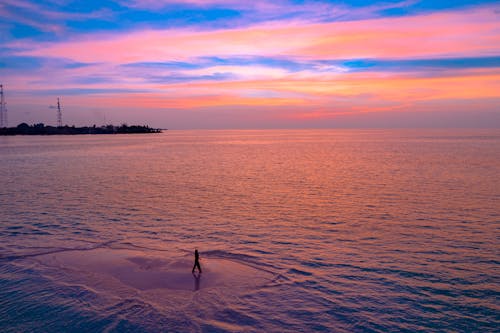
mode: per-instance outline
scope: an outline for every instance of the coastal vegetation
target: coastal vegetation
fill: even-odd
[[[47,126],[42,123],[31,125],[24,123],[22,123],[15,127],[5,128],[0,128],[0,135],[68,135],[91,134],[126,134],[149,133],[161,133],[160,129],[152,128],[146,125],[131,125],[123,124],[119,126],[110,125],[106,125],[98,127],[94,125],[90,127],[84,126],[85,127],[65,126],[61,126],[57,127],[53,126]]]

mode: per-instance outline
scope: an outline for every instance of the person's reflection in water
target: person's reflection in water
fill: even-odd
[[[199,254],[197,249],[195,249],[195,260],[194,265],[192,271],[193,274],[195,270],[195,268],[198,268],[200,274],[201,273],[202,273],[201,267],[199,261]]]
[[[193,272],[194,280],[195,284],[194,285],[194,290],[197,291],[200,289],[200,283],[201,275],[202,274],[198,273]]]

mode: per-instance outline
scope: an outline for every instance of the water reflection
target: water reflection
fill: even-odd
[[[194,291],[198,291],[200,288],[201,273],[199,273],[193,272],[194,282]]]
[[[49,325],[74,323],[100,331],[122,313],[133,326],[122,331],[159,331],[167,320],[172,331],[188,331],[175,308],[180,305],[176,291],[200,290],[200,297],[194,297],[193,307],[183,307],[187,318],[198,318],[205,329],[242,331],[253,325],[264,331],[283,331],[282,323],[290,323],[289,331],[309,326],[315,330],[350,332],[356,322],[356,331],[449,331],[454,326],[463,331],[494,331],[498,316],[498,203],[500,184],[500,132],[496,131],[311,131],[173,131],[155,136],[12,137],[0,142],[0,261],[0,331],[27,331],[26,322]],[[102,252],[63,252],[57,255],[53,267],[63,264],[93,276],[98,263],[103,273],[122,282],[111,292],[101,278],[87,279],[82,272],[83,288],[82,304],[74,300],[73,276],[60,268],[43,284],[33,263],[17,261],[8,267],[5,259],[39,253],[106,244],[112,239],[118,243],[102,246]],[[215,266],[206,270],[201,291],[201,275],[194,275],[194,286],[188,277],[192,262],[193,239]],[[255,265],[280,274],[268,284],[251,282],[262,274],[227,261],[214,262],[217,257]],[[144,252],[130,256],[148,258],[164,255],[168,260],[127,260],[128,255],[109,250],[124,247]],[[147,312],[129,305],[130,292],[121,293],[123,287],[131,290],[143,304],[157,304]],[[89,309],[78,305],[89,304],[106,318],[98,323],[87,315]],[[214,328],[214,321],[242,326]],[[127,266],[107,266],[108,262],[126,262]],[[199,319],[199,308],[212,309]],[[52,308],[55,316],[38,317]],[[40,326],[47,331],[64,331],[54,327]],[[70,313],[82,314],[79,324]],[[160,255],[147,249],[165,250]],[[107,288],[97,294],[87,291]]]

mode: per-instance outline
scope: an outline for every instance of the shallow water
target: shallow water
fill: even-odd
[[[305,130],[297,131],[170,131],[156,135],[130,135],[39,137],[0,137],[0,332],[108,331],[116,332],[199,331],[333,331],[337,332],[392,331],[497,331],[500,323],[499,284],[500,176],[500,132],[496,130]],[[191,274],[192,253],[197,246],[206,270],[199,279]]]

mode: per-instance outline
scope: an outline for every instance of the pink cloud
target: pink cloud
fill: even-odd
[[[147,30],[118,35],[102,34],[89,35],[79,40],[56,43],[17,44],[27,49],[19,54],[25,55],[49,57],[54,56],[85,62],[108,62],[117,64],[131,62],[181,60],[205,56],[283,56],[312,59],[376,58],[400,58],[464,56],[482,56],[500,53],[500,34],[498,30],[499,15],[491,7],[471,10],[431,14],[409,17],[374,19],[359,21],[313,24],[293,22],[268,23],[247,28],[211,31],[167,30]]]
[[[250,27],[225,30],[201,31],[182,29],[136,31],[126,34],[89,34],[77,40],[53,43],[19,42],[7,46],[22,48],[18,55],[63,58],[77,62],[95,63],[91,66],[59,69],[56,75],[47,81],[49,67],[9,76],[9,89],[36,93],[29,100],[43,106],[54,102],[43,96],[43,90],[91,88],[102,89],[102,93],[66,96],[64,100],[67,105],[81,105],[118,110],[133,108],[140,110],[209,110],[249,108],[272,111],[277,118],[301,120],[326,119],[348,114],[405,112],[429,107],[429,111],[447,110],[451,104],[438,102],[464,100],[469,108],[477,100],[478,110],[491,110],[498,101],[500,86],[500,72],[498,68],[482,69],[454,69],[445,73],[437,73],[436,77],[420,77],[420,73],[368,72],[344,72],[342,68],[326,71],[305,70],[293,72],[263,65],[221,65],[192,69],[175,69],[177,75],[208,77],[215,73],[230,73],[235,75],[235,79],[228,81],[199,80],[187,83],[159,83],[134,73],[135,69],[119,67],[123,64],[134,62],[191,61],[201,57],[265,56],[304,60],[364,58],[388,59],[497,56],[500,52],[499,16],[494,7],[482,8],[415,16],[332,23],[280,22],[261,24]],[[114,82],[87,81],[80,85],[75,78],[90,78],[99,76],[109,79]],[[169,78],[171,68],[154,69],[154,74]],[[21,104],[27,95],[9,96],[9,103]],[[110,86],[114,89],[121,92],[110,92]]]

